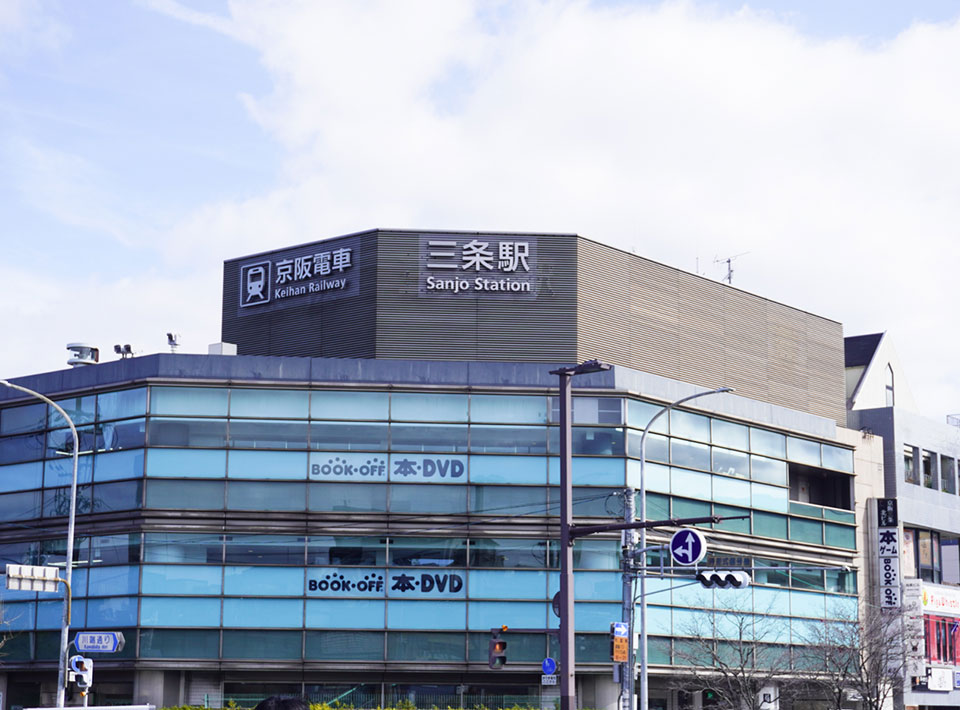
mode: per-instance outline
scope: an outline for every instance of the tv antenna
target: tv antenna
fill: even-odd
[[[726,264],[727,272],[725,276],[721,278],[721,282],[725,281],[730,285],[732,285],[733,270],[732,265],[733,260],[739,257],[751,253],[749,252],[744,252],[739,254],[730,256],[724,259],[716,258],[714,260],[714,264]]]

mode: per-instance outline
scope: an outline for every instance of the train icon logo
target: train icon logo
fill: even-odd
[[[270,302],[271,270],[271,261],[264,261],[245,265],[241,267],[241,307],[266,304]]]

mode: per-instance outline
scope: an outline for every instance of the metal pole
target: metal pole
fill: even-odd
[[[69,591],[72,584],[73,553],[76,511],[78,468],[79,440],[76,428],[71,418],[60,406],[44,395],[29,389],[0,379],[0,384],[36,397],[53,407],[65,420],[69,426],[73,437],[72,478],[66,547],[65,578],[68,592],[65,594],[62,621],[58,673],[57,707],[62,709],[65,705],[66,666],[69,631],[71,595]]]
[[[633,630],[634,606],[632,556],[635,540],[635,534],[633,530],[624,530],[622,534],[623,567],[622,586],[622,622],[627,623],[628,635],[628,655],[627,662],[621,665],[620,683],[621,687],[621,702],[623,710],[633,710],[632,705],[634,694],[634,673],[635,669],[633,644],[634,634]],[[635,497],[633,488],[624,488],[624,523],[633,523],[635,519]]]
[[[572,372],[559,371],[560,387],[560,573],[560,710],[576,710],[574,612],[573,550],[570,529],[572,522],[572,484],[571,479],[572,457],[572,405]]]
[[[639,545],[640,553],[639,577],[640,587],[640,611],[639,615],[640,633],[639,647],[640,663],[640,687],[639,710],[648,710],[649,704],[647,634],[646,613],[646,602],[647,532],[646,528],[641,528]],[[639,497],[640,503],[639,518],[641,522],[646,520],[647,514],[645,480],[645,450],[647,434],[658,418],[678,405],[696,398],[719,393],[732,392],[733,388],[721,387],[716,389],[698,393],[681,398],[663,407],[652,417],[644,428],[640,444],[640,479]],[[628,650],[629,670],[631,692],[629,699],[632,703],[634,679],[633,644],[632,634]],[[629,602],[633,607],[633,598]]]

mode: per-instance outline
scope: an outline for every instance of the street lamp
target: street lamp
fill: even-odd
[[[70,417],[59,405],[44,395],[22,386],[0,379],[0,385],[23,392],[39,399],[53,407],[65,420],[69,425],[73,439],[72,466],[72,478],[66,547],[65,578],[67,589],[65,596],[62,620],[58,673],[57,708],[64,708],[66,677],[66,661],[69,632],[72,576],[77,490],[79,439],[74,423]]]
[[[641,527],[639,548],[640,560],[640,639],[639,643],[640,659],[640,699],[639,710],[647,710],[649,701],[647,664],[648,660],[647,647],[646,602],[646,527]],[[735,391],[730,387],[721,387],[686,396],[664,406],[652,416],[644,428],[640,444],[640,480],[639,495],[640,505],[639,518],[641,522],[646,521],[645,456],[647,434],[657,419],[677,406],[688,401],[704,396]],[[635,693],[634,658],[633,644],[629,643],[628,648],[627,679],[627,701],[629,710],[633,710],[632,701]],[[626,610],[629,596],[630,617],[631,619],[634,603],[631,586],[625,583],[623,605]],[[630,631],[631,640],[633,635],[631,626]]]
[[[572,456],[572,386],[571,381],[573,376],[610,370],[611,366],[595,360],[589,360],[578,365],[559,368],[549,372],[559,376],[560,414],[560,610],[559,618],[560,654],[560,710],[576,710],[575,689],[574,600],[573,567],[573,541],[571,537],[572,515],[572,485],[571,478]]]

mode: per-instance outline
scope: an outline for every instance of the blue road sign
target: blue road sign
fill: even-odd
[[[74,643],[78,651],[83,652],[96,652],[113,653],[122,650],[124,646],[124,637],[122,632],[102,631],[97,632],[81,632],[76,635]]]
[[[703,559],[707,550],[707,542],[700,531],[685,529],[675,533],[671,538],[669,547],[671,556],[678,565],[694,565]]]
[[[628,635],[628,624],[625,622],[612,622],[611,625],[611,629],[613,636],[618,637],[622,637],[626,638]]]
[[[557,663],[552,657],[548,657],[542,660],[542,671],[544,675],[552,675],[556,672],[557,668]]]

